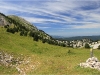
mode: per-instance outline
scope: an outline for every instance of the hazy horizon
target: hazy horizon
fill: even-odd
[[[64,35],[66,36],[55,35],[51,35],[51,36],[55,37],[59,36],[57,37],[63,37],[67,38],[74,37],[79,37],[90,36],[100,36],[100,35],[82,35],[72,36],[68,36]]]

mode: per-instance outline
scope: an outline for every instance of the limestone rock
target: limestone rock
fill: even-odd
[[[93,58],[89,58],[85,61],[87,62],[80,63],[80,66],[86,68],[88,67],[91,68],[95,69],[100,70],[100,64],[99,60],[95,57],[91,57]]]
[[[29,57],[28,58],[26,57],[21,56],[16,58],[11,54],[6,53],[8,52],[0,51],[0,65],[2,65],[8,67],[12,67],[16,68],[17,72],[18,70],[19,75],[26,75],[27,72],[32,70],[36,70],[38,65],[41,63],[37,62],[39,61],[35,62],[31,60],[33,58]]]

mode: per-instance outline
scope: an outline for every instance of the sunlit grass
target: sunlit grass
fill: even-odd
[[[85,75],[89,74],[88,75],[100,74],[100,71],[95,70],[93,69],[87,68],[83,68],[79,67],[79,65],[81,62],[85,62],[90,56],[90,52],[89,49],[83,49],[85,48],[81,49],[82,48],[78,49],[76,47],[76,49],[64,47],[57,46],[46,44],[48,43],[43,44],[40,40],[39,42],[33,41],[33,38],[26,36],[28,37],[20,36],[19,37],[19,33],[12,34],[7,32],[6,31],[4,28],[0,28],[0,50],[5,51],[9,53],[13,53],[16,57],[20,56],[22,53],[24,57],[28,56],[29,58],[29,56],[33,58],[32,60],[33,62],[37,62],[37,60],[40,64],[37,68],[36,70],[32,70],[27,73],[30,74],[53,74],[60,75],[65,74],[72,75],[74,74]],[[8,67],[10,68],[5,68],[4,66],[0,66],[0,74],[14,74],[15,71],[15,74],[18,74],[18,72],[12,68]],[[94,50],[94,56],[96,56],[100,61],[100,53],[99,55],[100,51],[98,50]]]

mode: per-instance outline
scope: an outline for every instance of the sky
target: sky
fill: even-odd
[[[100,0],[0,0],[0,12],[5,14],[6,15],[16,15],[21,17],[32,23],[34,25],[39,29],[43,30],[44,31],[48,34],[50,35],[63,36],[69,37],[74,36],[85,36],[100,35]]]

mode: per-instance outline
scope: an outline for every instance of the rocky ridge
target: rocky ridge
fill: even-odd
[[[0,14],[0,26],[3,26],[8,25],[10,24],[6,21],[5,17]]]

